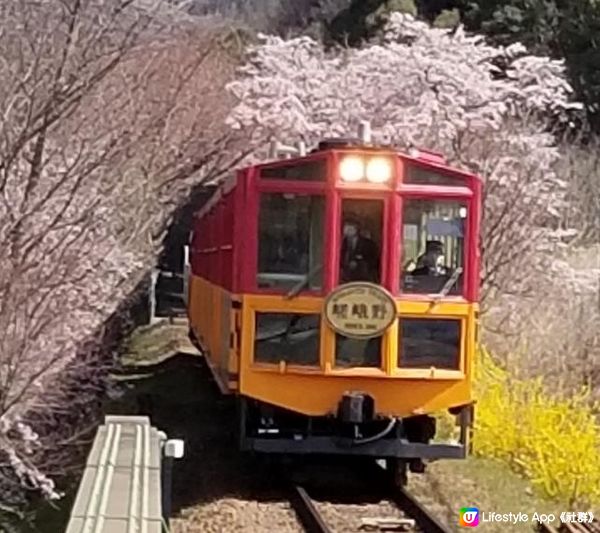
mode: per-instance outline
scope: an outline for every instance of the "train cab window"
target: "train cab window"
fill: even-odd
[[[260,203],[258,245],[258,263],[257,284],[259,288],[281,290],[318,290],[322,287],[323,265],[323,248],[325,205],[324,198],[320,196],[280,193],[262,194]]]
[[[433,294],[441,293],[444,288],[446,293],[452,295],[462,294],[464,274],[464,242],[466,227],[467,207],[465,202],[458,201],[419,199],[406,199],[403,204],[402,243],[402,270],[400,283],[401,289],[404,293]]]
[[[327,167],[326,160],[322,159],[318,159],[300,164],[281,164],[271,167],[261,168],[260,173],[260,178],[265,179],[294,180],[295,181],[325,181],[327,174]]]
[[[458,370],[460,366],[461,321],[457,319],[401,318],[400,325],[401,350],[398,356],[398,366],[402,368],[428,368],[433,367],[451,370]]]
[[[381,276],[381,259],[383,224],[383,200],[345,199],[342,204],[342,225],[343,233],[341,241],[340,260],[340,283],[359,281],[365,281],[379,283]]]
[[[427,185],[458,186],[464,186],[467,184],[461,179],[456,177],[450,176],[414,165],[407,165],[405,173],[404,182],[408,184],[423,185]]]
[[[348,368],[349,367],[375,367],[377,368],[381,366],[382,337],[378,337],[370,339],[353,339],[340,334],[336,334],[336,352],[335,363],[336,367]]]
[[[254,361],[261,363],[278,364],[281,360],[289,364],[315,366],[319,365],[320,341],[320,316],[316,314],[272,313],[265,313],[257,312],[256,317],[254,352]]]

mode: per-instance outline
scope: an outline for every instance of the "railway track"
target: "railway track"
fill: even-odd
[[[450,533],[449,529],[444,526],[409,492],[405,489],[393,486],[386,475],[384,469],[375,464],[373,470],[369,473],[372,480],[385,488],[385,497],[402,513],[403,517],[363,518],[360,525],[356,531],[420,531],[426,533]],[[306,533],[335,533],[335,529],[329,525],[318,504],[310,497],[309,493],[301,484],[291,483],[289,501]]]
[[[302,486],[293,483],[290,489],[290,502],[300,522],[306,533],[333,533],[329,527],[306,491]]]

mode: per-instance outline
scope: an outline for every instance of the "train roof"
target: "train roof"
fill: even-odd
[[[286,146],[276,143],[272,146],[269,160],[246,167],[247,168],[265,168],[283,166],[291,166],[314,159],[325,157],[329,153],[335,152],[342,153],[356,152],[386,154],[395,156],[423,167],[440,170],[458,178],[482,180],[477,174],[450,165],[442,153],[427,149],[414,147],[409,148],[408,152],[404,152],[396,147],[389,145],[378,145],[365,142],[360,139],[348,138],[323,139],[316,148],[306,154],[301,142],[297,147]],[[281,155],[288,156],[282,159]]]
[[[305,144],[301,142],[296,146],[286,146],[276,141],[271,144],[269,160],[242,168],[241,170],[247,170],[253,168],[263,169],[298,165],[314,160],[325,159],[330,153],[357,153],[355,152],[386,154],[400,158],[405,161],[411,162],[422,168],[426,168],[448,174],[455,178],[467,180],[475,179],[481,181],[481,177],[474,173],[465,170],[450,166],[442,153],[426,149],[411,147],[406,154],[394,146],[378,145],[371,143],[370,134],[370,126],[364,121],[359,130],[359,138],[329,138],[321,140],[316,147],[307,153]],[[210,199],[197,213],[198,218],[204,216],[221,198],[227,194],[236,186],[238,177],[236,172],[219,184]]]

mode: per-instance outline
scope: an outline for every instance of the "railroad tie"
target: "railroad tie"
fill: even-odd
[[[373,517],[369,517],[365,518],[361,518],[360,530],[369,531],[407,531],[414,528],[416,524],[415,520],[406,518]]]

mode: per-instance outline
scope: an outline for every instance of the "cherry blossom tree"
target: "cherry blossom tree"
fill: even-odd
[[[100,328],[151,268],[172,212],[195,184],[214,179],[235,164],[239,145],[234,134],[222,125],[230,105],[222,93],[237,60],[223,49],[223,29],[210,27],[162,4],[127,0],[25,0],[0,4],[0,117],[0,341],[0,499],[4,507],[18,505],[24,490],[35,489],[52,498],[59,496],[51,476],[67,466],[56,464],[56,452],[74,440],[79,428],[52,435],[44,424],[96,393],[99,363],[94,358]],[[66,388],[77,382],[80,396],[70,407]]]
[[[521,333],[527,317],[540,303],[540,299],[554,295],[562,302],[578,296],[597,297],[598,272],[591,264],[583,276],[565,259],[564,237],[578,230],[565,225],[572,176],[564,171],[566,156],[553,132],[554,126],[569,130],[571,117],[581,112],[581,106],[573,100],[562,62],[528,54],[522,45],[499,47],[486,44],[481,36],[466,34],[461,27],[454,30],[437,29],[406,14],[392,13],[382,35],[358,49],[337,49],[330,51],[308,37],[289,39],[261,35],[261,42],[249,50],[248,58],[237,79],[227,86],[238,102],[227,120],[232,129],[252,127],[254,145],[263,147],[274,137],[290,143],[301,139],[311,146],[323,137],[345,135],[356,130],[359,120],[370,120],[375,141],[405,149],[414,145],[443,152],[450,163],[474,171],[485,180],[482,250],[484,311],[492,308],[496,314],[487,324],[518,325]],[[587,325],[600,316],[600,310],[593,306]],[[253,157],[262,159],[267,153],[259,150]],[[503,338],[502,347],[516,346]]]

